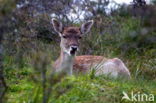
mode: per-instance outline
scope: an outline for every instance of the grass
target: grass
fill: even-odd
[[[116,80],[102,76],[91,78],[90,75],[80,75],[76,76],[68,76],[60,80],[62,81],[58,83],[53,86],[52,94],[50,98],[49,103],[100,103],[125,103],[129,103],[130,101],[121,100],[122,96],[123,96],[122,92],[124,91],[130,95],[131,92],[137,93],[139,92],[141,93],[152,94],[156,97],[156,81],[154,80],[150,80],[140,78],[138,79],[133,78],[129,81],[126,81],[122,79],[116,79]],[[8,81],[9,88],[8,93],[7,95],[8,99],[7,103],[25,103],[23,102],[30,103],[39,103],[36,101],[41,101],[41,96],[42,98],[41,91],[41,85],[38,83],[32,82],[30,79],[31,72],[27,71],[27,74],[24,74],[25,70],[24,69],[20,71],[16,71],[16,74],[9,80]],[[17,77],[18,75],[23,76],[21,77]],[[37,94],[37,96],[36,100],[34,100],[36,96]],[[148,103],[146,102],[141,102],[144,103]]]

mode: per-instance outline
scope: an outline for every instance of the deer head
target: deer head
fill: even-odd
[[[54,29],[59,35],[61,39],[60,48],[61,46],[62,51],[66,53],[70,56],[75,56],[75,55],[79,48],[80,40],[84,34],[88,33],[90,30],[93,24],[93,20],[91,20],[87,22],[82,24],[81,27],[63,27],[63,24],[57,20],[56,19],[52,19],[51,21],[53,25]]]

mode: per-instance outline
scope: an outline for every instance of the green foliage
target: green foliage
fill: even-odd
[[[0,20],[2,15],[3,16],[4,16],[12,12],[12,10],[16,7],[15,0],[0,0]]]
[[[150,94],[151,93],[156,96],[156,64],[154,44],[148,44],[141,46],[137,45],[136,47],[133,43],[137,44],[141,42],[141,38],[145,38],[136,33],[134,36],[130,34],[134,31],[139,31],[141,27],[140,26],[140,21],[130,18],[121,23],[122,27],[122,32],[114,35],[108,34],[98,34],[96,29],[93,29],[92,34],[87,35],[83,37],[80,53],[78,54],[88,54],[103,55],[110,58],[117,57],[121,58],[125,62],[127,66],[130,70],[132,77],[131,81],[126,81],[122,79],[115,79],[108,78],[104,76],[94,77],[94,71],[87,75],[81,75],[65,77],[59,77],[48,79],[50,75],[51,71],[51,62],[52,57],[56,58],[58,54],[59,48],[58,44],[53,45],[45,42],[40,41],[36,41],[37,47],[36,51],[29,56],[24,56],[25,65],[19,68],[14,62],[14,56],[5,56],[5,63],[4,61],[6,79],[9,87],[6,97],[8,103],[19,103],[23,102],[30,103],[38,103],[42,102],[43,98],[43,91],[41,74],[43,70],[48,69],[46,71],[46,79],[51,81],[53,83],[47,82],[45,91],[49,90],[50,94],[49,95],[48,103],[109,103],[130,103],[130,101],[122,100],[121,99],[123,95],[122,92],[124,91],[129,94],[133,91],[137,93],[138,92]],[[125,45],[128,50],[122,47]],[[54,47],[55,45],[55,49],[51,48],[51,45]],[[150,36],[152,34],[146,34]],[[30,63],[34,66],[28,64]]]
[[[156,0],[151,0],[151,1],[155,6],[156,4]]]
[[[9,29],[12,29],[8,32],[4,32],[5,38],[9,38],[8,41],[4,41],[5,52],[4,59],[4,71],[6,82],[9,87],[5,98],[7,103],[42,103],[45,96],[49,103],[128,103],[131,101],[121,101],[122,96],[122,92],[125,91],[130,95],[131,91],[145,93],[150,94],[150,93],[154,94],[156,99],[156,39],[155,35],[156,33],[154,23],[151,22],[155,20],[155,16],[150,22],[148,15],[146,18],[142,19],[131,17],[125,9],[120,11],[119,16],[111,17],[107,19],[110,20],[109,25],[114,25],[111,23],[117,24],[116,28],[120,31],[111,33],[111,30],[108,29],[106,33],[105,32],[106,28],[102,26],[100,30],[94,27],[89,35],[84,35],[82,40],[82,44],[80,49],[79,55],[91,54],[92,55],[102,55],[109,58],[117,57],[122,59],[130,70],[132,77],[131,81],[126,81],[122,79],[113,79],[102,76],[96,77],[93,70],[90,74],[85,75],[67,76],[63,74],[59,75],[53,75],[52,68],[52,64],[59,54],[60,49],[59,44],[58,35],[54,35],[51,31],[50,16],[46,15],[39,15],[35,17],[29,17],[27,13],[21,11],[14,16],[17,19],[15,23],[10,22],[10,21],[6,23]],[[6,13],[10,13],[11,9],[15,7],[15,3],[12,1],[8,3],[9,0],[1,0],[5,3],[0,4],[0,12],[3,17]],[[78,23],[73,25],[79,25]]]
[[[143,14],[140,13],[138,8],[138,16],[144,16],[140,18],[138,17],[131,17],[132,14],[127,6],[122,6],[116,11],[114,11],[115,15],[110,17],[100,16],[104,25],[97,25],[102,28],[92,28],[90,34],[84,36],[80,50],[79,55],[102,55],[109,58],[117,57],[123,60],[130,71],[132,76],[131,80],[127,81],[121,78],[119,79],[114,79],[103,76],[96,77],[94,69],[90,74],[84,75],[65,76],[63,73],[61,75],[53,74],[52,67],[54,60],[58,57],[60,49],[59,46],[59,36],[54,34],[50,19],[50,14],[54,12],[61,17],[61,11],[66,9],[55,10],[58,8],[64,8],[70,3],[66,2],[64,6],[58,5],[51,6],[54,1],[49,2],[45,1],[45,3],[39,1],[28,1],[36,5],[34,8],[29,5],[20,9],[16,8],[18,1],[26,2],[22,0],[0,0],[0,33],[4,35],[3,45],[5,49],[3,65],[4,69],[4,75],[8,88],[5,98],[6,103],[40,103],[45,100],[49,103],[130,103],[130,101],[122,100],[121,99],[123,95],[122,92],[124,91],[129,94],[133,91],[135,93],[139,92],[148,94],[152,93],[156,97],[156,27],[156,20],[155,5],[152,5],[147,6]],[[96,10],[98,15],[107,15],[100,8]],[[46,11],[40,14],[40,10],[34,9],[38,7],[43,7],[43,4]],[[91,11],[95,11],[91,8],[97,3],[91,2],[92,3],[88,10]],[[99,4],[104,7],[110,3],[103,4]],[[72,24],[78,26],[81,24]],[[154,4],[156,0],[152,0]],[[65,19],[68,14],[63,17]],[[65,24],[67,24],[65,20]]]

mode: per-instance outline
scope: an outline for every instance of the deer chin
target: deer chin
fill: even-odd
[[[75,56],[76,55],[76,51],[69,49],[70,50],[65,49],[64,52],[70,56]]]
[[[75,56],[78,50],[78,49],[67,48],[63,48],[63,51],[69,55],[70,56]]]

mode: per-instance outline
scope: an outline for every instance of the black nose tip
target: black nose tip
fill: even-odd
[[[75,50],[76,52],[77,48],[76,46],[72,46],[71,48],[74,52]]]
[[[71,55],[75,55],[76,52],[78,48],[77,46],[71,46],[71,50],[70,53]]]

